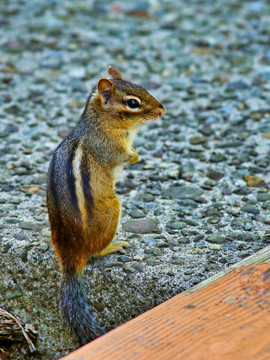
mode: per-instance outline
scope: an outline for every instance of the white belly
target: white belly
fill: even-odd
[[[121,173],[123,169],[124,165],[122,164],[117,166],[113,169],[113,175],[114,181],[118,181],[117,180]]]
[[[129,146],[132,147],[132,145],[137,135],[138,129],[132,129],[134,130],[129,130],[129,134],[128,141]]]
[[[132,129],[134,130],[129,130],[129,135],[127,139],[126,140],[127,144],[127,148],[129,152],[131,152],[131,148],[138,131],[138,129]],[[122,171],[124,166],[124,164],[123,164],[116,166],[113,170],[113,177],[115,182],[116,182]]]

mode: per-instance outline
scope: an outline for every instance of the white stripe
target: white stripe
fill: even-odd
[[[83,189],[82,182],[80,167],[83,153],[81,147],[78,147],[75,152],[75,154],[72,165],[73,169],[73,174],[75,178],[75,182],[76,194],[78,200],[78,204],[82,219],[84,225],[87,223],[85,207],[85,202]]]

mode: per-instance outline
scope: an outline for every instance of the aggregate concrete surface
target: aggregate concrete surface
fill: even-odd
[[[16,344],[5,350],[10,359],[56,359],[76,348],[77,343],[61,324],[57,308],[57,297],[60,274],[50,241],[50,233],[46,207],[46,175],[52,152],[78,120],[89,92],[101,77],[106,77],[107,66],[113,65],[119,69],[125,79],[142,85],[166,107],[167,112],[164,118],[141,130],[134,144],[140,158],[137,164],[127,166],[120,178],[117,187],[123,210],[118,238],[129,241],[132,246],[123,254],[115,254],[90,261],[85,272],[85,281],[94,316],[108,331],[266,246],[270,241],[270,173],[270,3],[266,1],[250,1],[220,0],[213,2],[200,0],[182,1],[165,0],[133,1],[67,1],[9,0],[0,3],[0,140],[0,235],[1,245],[0,306],[21,317],[24,322],[34,325],[38,332],[37,353],[30,355],[25,344]]]

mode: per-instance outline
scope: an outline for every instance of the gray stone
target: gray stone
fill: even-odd
[[[9,289],[5,292],[5,296],[8,300],[15,299],[16,299],[22,296],[23,294],[21,290],[17,288],[18,289]]]
[[[226,160],[226,156],[222,153],[218,153],[214,152],[211,155],[211,156],[209,160],[210,162],[217,163],[224,162]]]
[[[128,221],[122,224],[122,228],[126,231],[129,232],[145,234],[148,233],[159,233],[160,231],[158,227],[157,220],[153,219],[143,219],[145,220],[129,221]]]
[[[6,218],[5,221],[7,224],[15,224],[20,223],[20,220],[15,218],[8,218],[10,219]]]
[[[171,263],[175,265],[184,265],[186,263],[185,259],[181,258],[178,258],[171,261]]]
[[[13,236],[16,240],[23,241],[21,240],[26,240],[27,238],[24,234],[18,233],[16,234],[14,234]]]
[[[207,174],[208,177],[213,180],[218,181],[222,178],[224,177],[224,173],[218,172],[219,171],[209,170]]]
[[[251,233],[247,232],[240,232],[242,233],[237,233],[233,234],[233,238],[239,241],[254,242],[256,242],[258,240],[257,236]]]
[[[203,136],[194,136],[189,139],[189,140],[192,145],[196,145],[205,143],[207,140],[207,138]]]
[[[186,223],[184,222],[179,221],[175,220],[173,220],[169,221],[166,225],[167,227],[171,229],[180,230],[186,227]]]
[[[35,223],[27,222],[21,222],[20,225],[21,228],[23,229],[35,231],[40,231],[42,228],[43,227]]]
[[[134,201],[150,202],[154,200],[154,196],[151,194],[140,194],[136,195],[133,199],[133,201]]]
[[[164,191],[163,191],[162,195],[164,198],[177,199],[192,199],[196,197],[196,196],[200,196],[202,193],[201,189],[195,186],[180,185],[178,186],[173,186]]]
[[[257,196],[257,201],[262,202],[270,200],[270,193],[258,193]]]
[[[199,226],[199,223],[196,221],[192,219],[185,219],[184,221],[187,225],[192,226]]]
[[[142,211],[138,210],[134,210],[130,212],[129,215],[133,218],[144,218],[145,216],[145,215]]]
[[[256,215],[260,213],[260,212],[257,207],[251,204],[244,204],[241,208],[242,211],[248,213],[254,214]]]
[[[214,235],[207,236],[206,240],[211,243],[221,244],[225,242],[226,238],[222,235],[216,234],[212,234]]]
[[[139,264],[136,264],[132,265],[132,268],[136,271],[142,273],[146,270],[145,269],[144,266],[143,266]]]
[[[160,261],[155,259],[150,258],[150,259],[147,260],[147,265],[152,266],[156,266],[160,264]]]
[[[153,248],[148,248],[150,249],[146,249],[144,250],[145,254],[148,254],[152,256],[160,256],[164,255],[164,252],[161,250]]]
[[[265,202],[264,202],[262,206],[263,209],[270,210],[270,201],[269,200]]]
[[[167,241],[167,246],[172,247],[179,247],[179,244],[177,240],[169,239]]]
[[[227,85],[227,90],[244,90],[248,88],[248,85],[243,81],[236,81],[232,82],[229,82]]]

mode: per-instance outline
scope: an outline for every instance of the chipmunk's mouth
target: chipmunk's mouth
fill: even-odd
[[[145,117],[142,121],[140,126],[139,124],[139,127],[145,125],[151,124],[152,123],[156,120],[160,119],[166,112],[166,109],[162,107],[163,108],[159,108],[156,112],[156,113],[153,114],[153,117]]]

